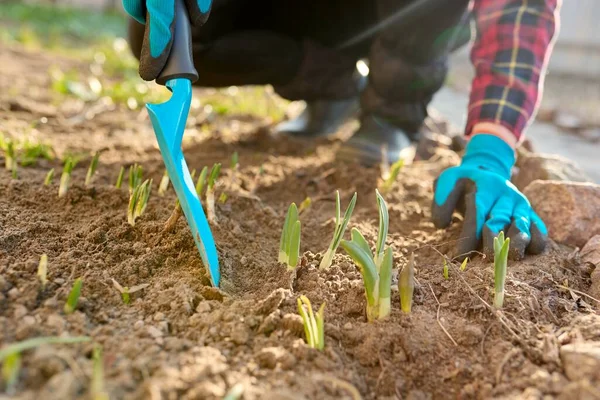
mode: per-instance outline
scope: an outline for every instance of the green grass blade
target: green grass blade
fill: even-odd
[[[324,324],[324,316],[325,302],[320,307],[316,315],[317,333],[316,348],[319,350],[323,350],[325,345]]]
[[[379,229],[377,241],[376,246],[375,258],[376,264],[379,264],[379,260],[383,255],[384,248],[387,235],[388,231],[389,221],[389,215],[386,202],[379,192],[380,191],[376,190],[377,203],[379,212]]]
[[[99,161],[100,153],[98,150],[94,155],[90,163],[90,165],[88,169],[86,174],[85,183],[84,183],[86,187],[90,185],[97,168]]]
[[[123,177],[124,177],[125,169],[122,165],[120,169],[120,170],[115,186],[117,189],[121,189],[122,185]]]
[[[289,207],[285,219],[281,237],[280,242],[280,250],[279,261],[282,262],[287,263],[289,258],[289,247],[290,239],[295,223],[298,219],[298,210],[296,204],[292,203]]]
[[[375,285],[378,279],[377,269],[373,260],[369,253],[366,252],[361,246],[354,242],[343,240],[340,245],[351,257],[359,268],[363,278],[367,300],[368,305],[372,306],[377,303],[377,299],[375,299],[374,294],[376,290]]]
[[[221,164],[219,163],[215,163],[212,168],[208,180],[208,188],[212,190],[220,172],[221,168]]]
[[[38,347],[42,345],[51,344],[68,344],[85,342],[89,342],[92,338],[88,337],[64,337],[36,337],[8,345],[0,349],[0,362],[4,361],[9,356],[13,354],[19,354],[26,350]]]
[[[505,284],[507,272],[507,261],[510,244],[510,238],[508,238],[502,242],[498,239],[504,239],[499,235],[494,242],[494,247],[499,249],[494,258],[494,277],[495,285],[494,306],[499,309],[503,307],[505,288]],[[496,242],[498,242],[498,246],[496,246]]]
[[[299,208],[298,206],[298,210],[299,214],[301,214],[305,211],[309,209],[312,204],[312,200],[310,197],[306,197],[300,204]]]
[[[414,289],[414,272],[415,266],[414,253],[411,254],[408,264],[403,267],[399,275],[399,283],[398,281],[401,304],[401,308],[404,313],[410,313],[412,308]]]
[[[397,161],[391,166],[389,175],[383,184],[381,189],[383,193],[388,193],[390,190],[395,181],[396,181],[400,171],[404,165],[404,160],[400,159]]]
[[[336,190],[336,207],[335,222],[336,230],[339,225],[340,225],[341,211],[341,202],[339,190]]]
[[[64,306],[64,310],[65,314],[70,314],[75,311],[78,304],[79,299],[81,291],[82,283],[82,279],[78,278],[74,283],[72,288],[67,299],[67,301]]]
[[[341,205],[339,199],[339,190],[336,193],[336,225],[333,238],[320,264],[320,269],[326,269],[330,267],[334,256],[344,235],[346,229],[354,209],[357,197],[355,192],[345,212],[343,220],[340,221],[340,217]]]
[[[234,170],[238,169],[239,160],[239,156],[237,151],[233,153],[231,158],[231,162],[230,166],[232,170]]]
[[[318,329],[316,320],[312,306],[310,301],[305,295],[301,295],[302,302],[303,302],[307,309],[308,320],[310,324],[311,338],[311,347],[316,348],[317,344],[318,336]]]
[[[297,265],[299,257],[300,252],[301,230],[301,223],[298,219],[294,224],[289,241],[288,264],[289,269],[294,269]]]
[[[359,246],[368,256],[369,258],[374,259],[374,257],[370,248],[370,247],[364,237],[358,229],[354,228],[351,231],[351,236],[352,242]]]
[[[53,167],[47,174],[45,178],[44,183],[45,186],[49,186],[52,183],[54,176],[55,171]]]
[[[13,394],[15,386],[16,386],[21,369],[22,361],[20,353],[14,353],[7,356],[4,361],[2,367],[2,378],[5,383],[6,389],[7,394]]]
[[[466,269],[467,264],[469,260],[468,256],[467,258],[465,258],[461,264],[460,269],[461,271],[465,271]]]
[[[305,296],[300,296],[297,300],[298,307],[298,311],[303,321],[304,330],[306,338],[306,341],[309,347],[314,347],[314,335],[312,329],[312,325],[309,317],[305,308],[304,307],[303,303],[305,299],[308,300]]]
[[[204,187],[205,186],[208,172],[208,167],[204,166],[197,180],[195,188],[198,196],[201,197]]]
[[[381,263],[379,277],[379,310],[378,319],[384,319],[390,314],[391,300],[391,286],[393,262],[393,251],[389,246],[384,253],[384,256]]]

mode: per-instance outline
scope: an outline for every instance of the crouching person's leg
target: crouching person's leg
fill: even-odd
[[[447,71],[447,56],[456,45],[464,42],[465,31],[468,37],[467,11],[469,0],[461,0],[451,1],[439,0],[433,2],[409,21],[400,19],[381,30],[372,45],[369,58],[370,70],[368,84],[361,96],[362,115],[360,127],[340,150],[339,157],[348,160],[359,160],[367,165],[380,162],[383,145],[387,150],[388,161],[393,162],[400,158],[403,150],[408,148],[418,139],[420,127],[427,116],[427,107],[434,94],[443,85]],[[416,1],[378,0],[379,20],[393,19],[402,7],[415,4]]]

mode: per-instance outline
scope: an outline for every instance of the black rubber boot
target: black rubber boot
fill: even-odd
[[[352,136],[349,140],[342,144],[337,154],[337,159],[345,161],[357,161],[365,165],[373,165],[381,162],[383,148],[387,153],[387,158],[388,162],[393,163],[401,158],[402,151],[412,146],[418,139],[419,134],[415,132],[407,132],[384,120],[371,115],[368,115],[361,118],[361,124],[359,128]]]

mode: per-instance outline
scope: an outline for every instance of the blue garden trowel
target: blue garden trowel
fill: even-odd
[[[172,183],[200,254],[202,261],[209,272],[212,284],[218,288],[220,281],[220,273],[218,257],[214,240],[210,228],[199,199],[181,148],[183,136],[191,102],[192,94],[191,83],[199,78],[193,63],[191,48],[191,29],[187,10],[182,0],[176,0],[175,21],[174,34],[172,47],[167,63],[155,82],[165,85],[172,93],[172,97],[163,104],[146,104],[169,177]]]

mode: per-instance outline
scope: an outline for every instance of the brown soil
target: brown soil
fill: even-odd
[[[20,169],[17,181],[6,170],[0,170],[0,346],[39,335],[89,335],[104,347],[106,388],[114,399],[220,399],[237,383],[244,385],[243,399],[325,399],[352,398],[355,389],[366,399],[507,398],[578,397],[578,387],[566,378],[557,349],[578,335],[588,339],[600,339],[599,319],[590,300],[575,294],[589,288],[589,274],[572,251],[553,244],[545,254],[510,263],[505,310],[494,312],[490,307],[493,283],[491,263],[478,257],[462,273],[453,264],[448,281],[442,275],[443,254],[451,255],[460,223],[445,231],[435,229],[429,219],[433,179],[448,163],[445,158],[406,166],[387,199],[390,212],[389,244],[394,248],[396,269],[404,265],[410,252],[415,252],[418,270],[413,314],[401,314],[397,291],[393,291],[392,312],[389,320],[368,324],[364,314],[364,297],[360,275],[348,256],[339,251],[329,272],[316,268],[332,236],[335,189],[342,191],[344,207],[355,190],[359,199],[350,225],[358,228],[373,242],[378,224],[374,191],[379,171],[333,161],[337,140],[298,144],[268,136],[269,121],[245,116],[220,117],[209,124],[202,109],[192,109],[185,153],[192,169],[228,160],[234,150],[240,153],[240,170],[235,179],[226,167],[216,193],[227,192],[228,202],[217,205],[218,225],[213,227],[223,274],[222,290],[212,289],[183,218],[174,233],[162,232],[176,200],[172,189],[163,197],[152,195],[146,212],[133,228],[126,221],[127,191],[113,188],[119,168],[126,163],[141,162],[145,174],[159,181],[164,169],[145,110],[131,111],[122,106],[102,108],[91,120],[84,117],[92,106],[73,100],[56,103],[48,88],[47,64],[54,63],[85,70],[86,66],[72,60],[0,47],[0,130],[14,136],[28,135],[51,143],[60,155],[68,151],[87,152],[105,148],[93,188],[82,187],[88,161],[82,161],[74,171],[73,185],[64,199],[57,198],[57,180],[48,188],[41,185],[49,168],[60,170],[59,162],[40,161],[36,166]],[[54,346],[26,352],[16,396],[25,399],[88,398],[92,344]],[[299,203],[309,195],[314,204],[302,216],[302,264],[293,275],[276,262],[280,229],[289,202]],[[303,293],[317,306],[326,301],[326,348],[323,353],[306,347],[296,311],[296,298]],[[80,307],[74,314],[64,315],[61,308],[76,277],[84,278]],[[111,279],[124,286],[151,285],[132,295],[131,305],[124,305]],[[36,277],[37,263],[42,253],[48,253],[48,286],[42,291]],[[567,285],[575,291],[563,290],[557,285]]]

